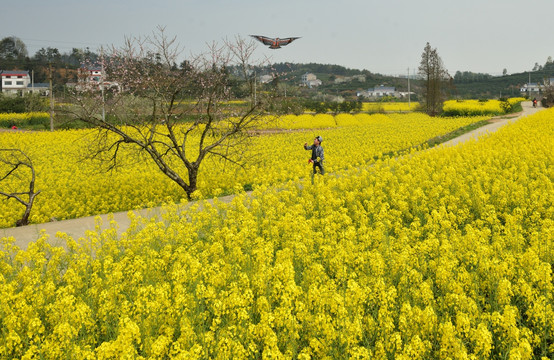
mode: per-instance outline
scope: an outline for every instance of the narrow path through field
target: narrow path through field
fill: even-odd
[[[472,131],[450,140],[444,143],[446,145],[456,145],[467,141],[471,139],[476,139],[480,136],[485,134],[494,132],[500,128],[508,123],[515,121],[522,117],[526,116],[531,115],[543,109],[542,107],[538,107],[534,108],[531,101],[522,102],[523,111],[516,115],[512,114],[504,117],[499,117],[492,120],[490,124],[483,126]]]
[[[102,224],[102,229],[108,228],[111,217],[116,221],[119,227],[119,233],[126,231],[130,224],[130,220],[127,215],[128,211],[114,213],[110,215],[105,214],[61,221],[38,224],[34,224],[22,227],[12,228],[0,229],[0,237],[14,237],[16,245],[22,249],[26,249],[29,243],[38,239],[42,230],[49,235],[49,242],[54,245],[64,245],[62,240],[56,238],[56,232],[63,232],[76,239],[84,236],[86,231],[95,229],[96,222],[95,218],[100,217]],[[489,124],[446,142],[444,144],[448,146],[452,145],[456,145],[478,137],[487,133],[492,133],[501,127],[522,117],[531,115],[543,108],[533,108],[531,102],[522,102],[523,111],[515,116],[495,119]],[[134,210],[135,214],[142,217],[156,216],[161,214],[163,208],[153,208],[151,209]],[[229,202],[235,197],[233,195],[222,197],[218,199],[222,202]]]

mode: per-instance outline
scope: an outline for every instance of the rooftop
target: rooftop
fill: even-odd
[[[29,74],[29,72],[24,70],[0,70],[1,75],[4,76],[28,76]]]

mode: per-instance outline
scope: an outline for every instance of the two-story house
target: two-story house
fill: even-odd
[[[82,91],[88,89],[101,89],[122,91],[118,83],[114,82],[107,81],[104,73],[102,67],[96,65],[89,67],[83,66],[79,69],[78,76],[78,80],[77,84],[67,84],[68,86],[75,87],[77,90]]]
[[[302,75],[302,85],[306,86],[310,88],[320,86],[322,83],[322,81],[318,79],[316,75],[312,73],[304,73],[306,74]]]
[[[14,94],[22,94],[27,91],[28,87],[31,82],[31,79],[28,71],[21,70],[17,70],[9,71],[3,70],[5,71],[0,71],[1,81],[1,88],[3,93]]]
[[[78,82],[80,87],[96,87],[100,84],[103,79],[102,68],[98,66],[94,66],[90,67],[83,66],[79,69],[78,76]]]

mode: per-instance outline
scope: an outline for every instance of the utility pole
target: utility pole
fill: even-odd
[[[102,104],[102,121],[105,122],[105,106],[104,87],[104,62],[103,51],[103,47],[101,47],[101,65],[100,84],[101,88]]]
[[[50,102],[50,131],[54,132],[54,125],[53,121],[54,111],[54,102],[53,93],[52,74],[52,65],[50,61],[49,66],[49,82]]]
[[[411,107],[411,102],[410,85],[410,71],[409,66],[407,70],[408,87],[408,100],[409,106],[408,108],[410,111]]]
[[[254,71],[254,105],[255,107],[257,103],[256,102],[256,80],[257,80],[256,78],[257,74],[256,76],[256,71]]]

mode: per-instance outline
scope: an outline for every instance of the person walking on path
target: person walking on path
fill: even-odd
[[[311,177],[313,185],[314,180],[314,176],[317,172],[318,167],[320,171],[320,175],[324,175],[324,168],[323,164],[324,160],[324,151],[321,145],[322,140],[321,136],[315,136],[313,145],[308,146],[306,142],[303,149],[312,151],[311,157],[308,162],[313,164],[313,172]]]

